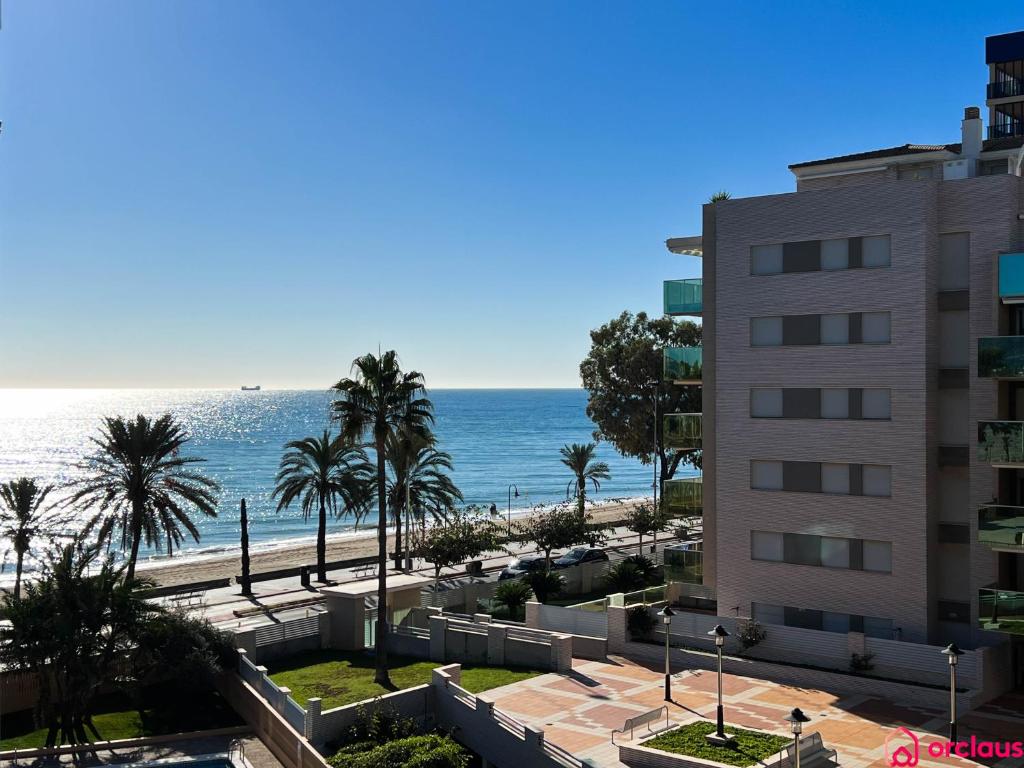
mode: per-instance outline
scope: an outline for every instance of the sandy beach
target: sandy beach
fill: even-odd
[[[166,586],[224,578],[232,578],[240,573],[240,549],[230,554],[198,558],[183,555],[179,558],[139,564],[139,575],[155,580],[159,585]],[[315,563],[315,541],[307,540],[299,543],[283,545],[250,553],[252,574]],[[327,540],[327,562],[375,555],[377,551],[376,530],[371,528],[358,533],[329,536]],[[589,509],[595,522],[608,522],[622,519],[625,512],[640,501],[598,504]],[[389,538],[389,551],[395,550],[393,533]]]

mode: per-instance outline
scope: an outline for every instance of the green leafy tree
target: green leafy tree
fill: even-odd
[[[104,541],[109,540],[114,529],[120,529],[122,549],[128,549],[126,580],[133,580],[140,546],[144,540],[148,546],[157,546],[165,541],[168,555],[183,541],[186,533],[197,543],[201,536],[191,517],[192,510],[206,516],[216,517],[218,483],[191,468],[205,459],[180,455],[189,438],[184,428],[170,413],[154,419],[139,414],[134,420],[117,417],[104,417],[100,437],[91,439],[98,450],[81,465],[85,475],[71,484],[73,491],[67,504],[96,513],[90,528],[98,524],[98,539]]]
[[[582,544],[597,546],[605,540],[604,526],[592,522],[592,514],[580,512],[566,505],[559,505],[547,512],[530,516],[514,523],[512,539],[523,544],[531,545],[544,554],[546,569],[550,569],[551,555],[552,551]]]
[[[509,579],[499,583],[494,594],[494,601],[508,609],[510,618],[514,620],[522,613],[522,609],[533,595],[532,587],[525,581],[521,579]]]
[[[417,555],[433,565],[435,572],[435,592],[442,569],[452,567],[473,559],[484,553],[498,548],[498,530],[494,523],[488,520],[473,517],[461,512],[453,512],[445,522],[430,527],[416,550]]]
[[[581,516],[585,508],[586,490],[588,480],[593,486],[595,491],[600,488],[600,481],[611,478],[610,470],[608,464],[594,459],[596,444],[592,442],[585,444],[567,444],[560,449],[561,461],[574,474],[574,480],[570,483],[571,495],[576,497]]]
[[[635,566],[642,578],[645,585],[651,585],[660,581],[658,568],[653,561],[649,558],[639,554],[634,554],[625,558],[622,562]]]
[[[95,700],[102,687],[114,679],[118,662],[131,654],[148,618],[161,609],[134,597],[133,592],[141,583],[126,578],[126,567],[115,568],[111,556],[99,559],[100,545],[84,546],[79,543],[66,545],[52,554],[39,580],[26,585],[24,594],[9,601],[6,607],[9,626],[0,628],[0,660],[7,668],[34,673],[40,692],[35,714],[37,721],[47,728],[46,745],[89,743],[88,729],[97,740],[103,738],[91,720]]]
[[[403,431],[389,437],[386,447],[387,460],[391,470],[391,478],[388,485],[388,502],[394,516],[396,535],[396,550],[401,551],[402,514],[407,501],[412,509],[435,510],[434,521],[443,520],[448,510],[463,500],[462,494],[448,473],[454,469],[451,455],[437,449],[434,436]],[[406,531],[407,541],[412,532]]]
[[[714,203],[731,199],[731,193],[723,189],[711,195],[707,203]]]
[[[51,510],[42,508],[46,498],[53,491],[54,485],[40,486],[34,479],[23,477],[0,484],[0,537],[8,541],[15,557],[15,581],[12,594],[19,596],[25,556],[29,554],[33,542],[40,539],[51,540],[57,533],[57,522]],[[8,552],[4,552],[4,565],[6,565]]]
[[[540,603],[546,603],[562,591],[565,581],[561,574],[550,570],[529,571],[523,578],[530,588]]]
[[[318,510],[318,524],[316,548],[318,581],[326,581],[326,532],[328,511],[336,518],[348,511],[356,514],[357,519],[362,516],[373,479],[373,467],[369,462],[364,451],[339,437],[333,438],[327,429],[319,437],[313,436],[287,443],[281,460],[273,497],[278,498],[277,511],[282,511],[298,500],[306,522],[314,510]]]
[[[334,385],[335,397],[332,407],[334,417],[341,424],[341,435],[348,442],[355,443],[369,439],[376,453],[376,495],[378,506],[378,606],[387,606],[387,457],[386,446],[388,439],[401,432],[426,437],[434,421],[433,405],[426,396],[423,376],[416,371],[402,372],[397,355],[393,350],[379,355],[367,354],[353,361],[351,377],[340,380]],[[388,688],[392,687],[388,671],[386,640],[387,634],[386,611],[380,609],[377,620],[375,654],[376,664],[375,683]]]
[[[623,312],[620,316],[591,332],[591,350],[579,367],[583,385],[588,392],[587,414],[597,425],[593,438],[611,442],[622,455],[639,459],[643,464],[650,464],[656,452],[659,458],[659,474],[662,482],[673,477],[680,463],[700,468],[700,451],[678,451],[665,449],[660,418],[669,413],[701,413],[701,387],[681,386],[663,382],[663,348],[674,346],[700,346],[702,334],[701,326],[689,321],[677,321],[670,318],[650,318],[644,313]]]
[[[625,513],[625,527],[630,531],[638,535],[638,552],[643,553],[643,536],[652,535],[665,530],[669,527],[671,520],[670,514],[663,508],[656,508],[651,504],[642,502],[635,505]]]

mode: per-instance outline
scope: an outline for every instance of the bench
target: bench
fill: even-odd
[[[193,590],[186,592],[177,594],[170,597],[169,601],[173,607],[180,609],[184,608],[203,607],[206,590]]]
[[[626,719],[622,728],[611,731],[611,740],[613,745],[615,745],[614,739],[616,734],[624,734],[628,730],[630,735],[630,739],[633,740],[633,732],[635,728],[646,725],[649,734],[654,732],[651,728],[651,723],[660,720],[661,714],[664,711],[665,723],[667,729],[669,725],[669,714],[667,706],[664,705],[656,709]]]
[[[816,732],[800,739],[799,752],[801,768],[838,768],[839,764],[836,750],[826,747],[823,743],[820,733]],[[795,766],[794,751],[794,745],[790,744],[783,751],[783,758],[779,766]]]

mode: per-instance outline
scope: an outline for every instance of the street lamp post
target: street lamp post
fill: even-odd
[[[508,534],[510,538],[512,532],[511,511],[511,505],[514,491],[514,497],[518,499],[520,495],[517,486],[511,483],[508,487]]]
[[[794,768],[800,768],[800,735],[802,731],[803,724],[810,721],[810,718],[805,715],[800,708],[794,708],[791,713],[784,719],[790,723],[792,732],[794,736],[794,756],[793,760]]]
[[[959,657],[964,653],[955,643],[951,643],[940,652],[947,657],[950,673],[950,708],[949,739],[951,743],[957,744],[956,687],[956,671]]]
[[[717,715],[717,724],[716,737],[720,740],[727,740],[724,727],[723,688],[722,659],[723,649],[726,638],[731,635],[726,629],[719,624],[714,627],[708,634],[714,638],[717,654],[717,684],[718,692]]]
[[[664,695],[665,701],[672,701],[671,689],[670,650],[670,630],[672,617],[676,614],[667,604],[659,613],[665,626],[665,679],[664,683],[665,691]]]

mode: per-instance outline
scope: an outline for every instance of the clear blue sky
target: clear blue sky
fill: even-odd
[[[699,262],[665,252],[664,237],[699,233],[699,205],[721,187],[740,197],[793,190],[787,163],[899,143],[957,141],[963,106],[984,103],[983,37],[1024,27],[1015,4],[848,2],[781,3],[579,2],[70,2],[3,0],[0,67],[0,386],[327,386],[346,373],[353,356],[391,346],[433,386],[578,386],[577,364],[589,348],[588,330],[625,309],[660,312],[661,280],[697,274]]]

